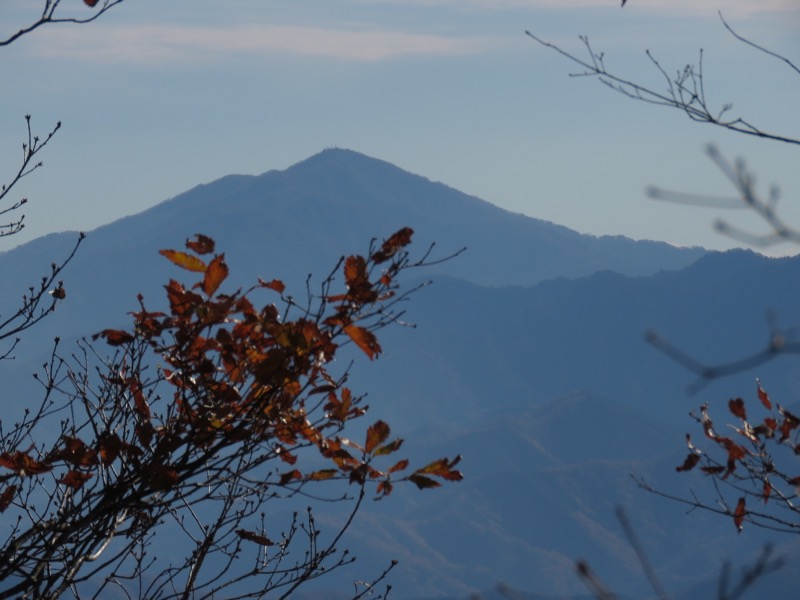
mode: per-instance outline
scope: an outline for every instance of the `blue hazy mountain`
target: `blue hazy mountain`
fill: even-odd
[[[198,231],[214,237],[227,258],[235,285],[245,285],[257,277],[286,279],[293,294],[303,296],[307,272],[321,281],[341,254],[366,251],[371,236],[383,237],[404,226],[414,227],[417,253],[436,241],[435,256],[444,256],[467,245],[465,254],[412,276],[435,280],[412,297],[406,317],[416,328],[396,327],[380,332],[385,354],[372,364],[355,363],[350,387],[369,394],[370,418],[386,417],[413,459],[463,454],[465,481],[433,492],[398,488],[391,498],[367,506],[347,540],[359,560],[351,570],[319,582],[323,588],[351,589],[353,578],[365,579],[382,571],[392,557],[401,561],[392,580],[397,598],[464,598],[504,582],[537,598],[576,597],[585,593],[574,573],[574,560],[584,558],[621,597],[642,598],[651,593],[635,556],[614,518],[614,507],[624,505],[669,589],[687,598],[701,597],[726,557],[740,562],[768,538],[754,530],[738,536],[728,520],[692,513],[636,488],[631,473],[670,491],[708,490],[708,482],[693,474],[674,473],[685,453],[684,432],[697,433],[687,413],[707,401],[724,417],[724,405],[731,396],[754,397],[756,375],[784,405],[797,398],[800,384],[794,364],[782,357],[754,371],[711,383],[694,396],[686,395],[693,376],[644,342],[644,332],[652,328],[702,361],[734,360],[762,347],[770,333],[769,311],[787,326],[797,322],[800,258],[770,259],[748,251],[715,253],[617,237],[586,236],[553,224],[504,211],[481,200],[354,152],[330,149],[288,169],[255,176],[228,176],[92,232],[64,275],[67,301],[54,316],[24,338],[15,361],[0,362],[5,394],[17,409],[39,392],[29,378],[48,350],[48,339],[60,334],[63,344],[106,327],[124,326],[140,291],[151,309],[163,306],[163,283],[182,274],[156,253],[159,248],[177,248]],[[9,281],[0,294],[7,306],[74,243],[75,234],[50,235],[0,255],[0,269]],[[322,503],[317,515],[321,528],[334,527],[338,508]]]

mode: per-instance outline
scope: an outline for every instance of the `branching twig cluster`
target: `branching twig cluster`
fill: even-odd
[[[0,46],[4,46],[9,45],[25,35],[30,33],[44,25],[61,23],[84,24],[94,21],[106,12],[121,3],[125,0],[84,0],[84,4],[95,10],[88,16],[62,16],[59,11],[61,0],[44,0],[44,4],[42,8],[40,16],[33,22],[25,26],[16,32],[4,38],[0,38]]]

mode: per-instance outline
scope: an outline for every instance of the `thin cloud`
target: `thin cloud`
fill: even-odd
[[[488,45],[487,39],[453,37],[392,31],[335,29],[318,27],[237,25],[228,27],[140,25],[98,28],[89,36],[85,30],[69,29],[51,32],[46,42],[35,46],[32,51],[47,58],[60,58],[112,63],[151,63],[192,62],[214,60],[231,54],[261,56],[285,54],[353,61],[371,62],[405,57],[461,55],[478,52]]]

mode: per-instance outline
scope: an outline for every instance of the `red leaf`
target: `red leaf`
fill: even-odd
[[[463,475],[458,471],[452,468],[459,463],[462,456],[458,456],[451,461],[446,458],[439,459],[418,470],[417,473],[431,474],[446,480],[455,481],[459,481],[463,479]]]
[[[767,478],[764,482],[763,491],[762,495],[763,495],[765,505],[768,501],[771,494],[772,488],[770,481]]]
[[[12,501],[19,487],[15,485],[11,485],[6,488],[0,496],[0,513],[4,512],[8,507]]]
[[[684,472],[692,470],[697,464],[700,460],[700,455],[693,453],[687,455],[685,460],[681,466],[676,467],[676,471],[680,472]]]
[[[96,6],[99,0],[84,0],[84,2],[87,6],[92,7],[92,8]]]
[[[382,350],[374,334],[364,328],[354,325],[349,325],[343,328],[345,332],[372,361]]]
[[[229,272],[227,266],[224,261],[224,254],[215,257],[208,266],[205,272],[202,286],[205,293],[210,297],[215,293],[219,286],[227,277]]]
[[[270,546],[275,544],[266,537],[262,535],[258,534],[254,532],[242,529],[237,529],[236,533],[240,538],[248,540],[264,546]]]
[[[734,519],[734,523],[738,531],[741,532],[743,528],[743,523],[746,512],[745,505],[745,498],[743,497],[739,499],[733,515]]]
[[[302,475],[299,470],[296,469],[282,474],[279,481],[279,485],[286,485],[290,481],[294,479],[302,479]]]
[[[213,252],[215,248],[215,243],[213,239],[202,234],[196,234],[194,240],[186,240],[186,246],[187,248],[200,255],[208,254]]]
[[[12,455],[7,452],[0,454],[0,466],[5,467],[15,472],[19,475],[24,476],[34,475],[44,473],[52,470],[52,467],[48,464],[34,460],[27,453],[19,451],[15,451]]]
[[[85,473],[73,470],[70,470],[65,476],[58,480],[58,482],[74,489],[78,489],[82,487],[86,481],[92,477],[92,473]]]
[[[746,413],[745,409],[744,402],[740,397],[735,399],[731,399],[728,404],[730,412],[735,416],[743,420],[746,420]]]
[[[390,428],[388,424],[381,420],[380,420],[369,427],[364,448],[367,453],[371,453],[376,447],[387,439],[390,433]]]
[[[178,472],[173,468],[163,465],[152,464],[142,468],[143,478],[151,490],[160,491],[165,491],[171,488],[178,482],[179,478]]]
[[[375,264],[379,264],[388,260],[396,254],[400,250],[411,242],[411,237],[413,234],[413,228],[405,227],[392,235],[384,242],[380,250],[373,254],[372,259]]]
[[[285,284],[280,280],[276,279],[270,280],[272,281],[267,282],[259,278],[259,282],[261,286],[270,289],[282,294],[285,289]]]
[[[93,339],[97,339],[99,337],[103,337],[110,346],[119,346],[131,342],[135,339],[133,335],[123,330],[118,330],[106,329],[97,334],[93,335]]]
[[[203,261],[196,257],[181,251],[165,249],[158,252],[160,253],[176,265],[187,270],[195,272],[205,272],[207,267]]]
[[[757,381],[757,391],[759,399],[767,410],[772,410],[772,405],[770,401],[769,397],[765,390],[760,386],[760,381]]]

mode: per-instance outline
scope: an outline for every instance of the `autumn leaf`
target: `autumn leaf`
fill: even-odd
[[[99,0],[84,0],[84,3],[89,7],[94,8],[97,4]]]
[[[406,459],[404,459],[399,461],[389,469],[388,473],[393,473],[407,468],[410,462]]]
[[[204,291],[209,297],[213,295],[219,287],[222,282],[227,278],[229,272],[227,266],[224,261],[224,253],[213,259],[206,269],[202,285]]]
[[[34,460],[27,453],[19,451],[15,451],[12,455],[7,452],[0,453],[0,466],[7,468],[22,476],[41,474],[52,470],[52,467],[48,464]]]
[[[215,248],[215,243],[213,239],[202,234],[196,234],[194,240],[186,240],[186,247],[197,254],[202,255],[212,253]]]
[[[409,475],[408,480],[415,484],[420,490],[433,488],[438,487],[442,484],[428,477],[414,473],[416,474]]]
[[[196,257],[181,251],[166,249],[158,251],[160,254],[164,256],[176,265],[187,270],[195,272],[205,272],[207,267],[203,261]]]
[[[335,469],[324,469],[314,472],[309,475],[309,479],[316,481],[327,480],[332,478],[338,475],[339,471]]]
[[[402,445],[404,440],[401,438],[397,438],[391,442],[380,447],[376,449],[374,454],[377,456],[386,455],[393,453],[399,449]]]
[[[744,402],[740,397],[735,399],[731,399],[728,404],[730,412],[739,419],[746,420],[746,413],[745,409]]]
[[[355,325],[349,325],[343,328],[345,332],[358,347],[372,360],[381,352],[381,348],[377,340],[376,336],[366,329]]]
[[[767,479],[765,479],[762,494],[765,504],[768,503],[772,490],[771,482]]]
[[[743,497],[739,499],[733,515],[735,526],[740,533],[743,529],[743,523],[746,512],[745,505],[745,498]]]
[[[697,464],[700,460],[700,455],[693,453],[689,453],[681,466],[676,467],[676,471],[680,472],[684,472],[692,470]]]
[[[772,404],[767,393],[760,384],[760,381],[757,380],[757,392],[759,399],[766,409],[771,410],[772,408]]]
[[[19,487],[15,485],[11,485],[6,488],[0,496],[0,513],[4,512],[8,507],[13,500]]]
[[[386,422],[379,420],[369,427],[364,448],[366,453],[371,453],[376,447],[387,439],[390,433],[390,427]]]
[[[178,483],[179,479],[179,474],[175,469],[164,465],[152,464],[142,468],[143,479],[147,484],[149,488],[155,491],[164,491],[168,490]]]
[[[413,234],[413,228],[405,227],[395,233],[386,240],[378,251],[373,254],[372,259],[375,264],[379,264],[388,260],[393,257],[396,253],[411,242],[411,237]]]
[[[285,284],[281,280],[275,279],[268,282],[260,278],[259,279],[259,284],[263,287],[274,290],[280,294],[285,290]]]
[[[86,473],[74,470],[70,470],[65,476],[58,480],[58,482],[74,489],[78,489],[82,487],[86,481],[92,477],[92,473]]]
[[[106,329],[95,335],[94,334],[93,339],[97,339],[99,337],[103,337],[110,346],[119,346],[131,342],[135,339],[133,335],[125,331],[121,330]]]
[[[248,540],[264,546],[271,546],[275,544],[266,537],[262,535],[258,534],[254,532],[242,529],[237,529],[236,533],[240,538]]]
[[[293,480],[302,479],[302,475],[299,470],[295,469],[296,470],[289,471],[282,474],[279,481],[279,485],[283,486]]]

